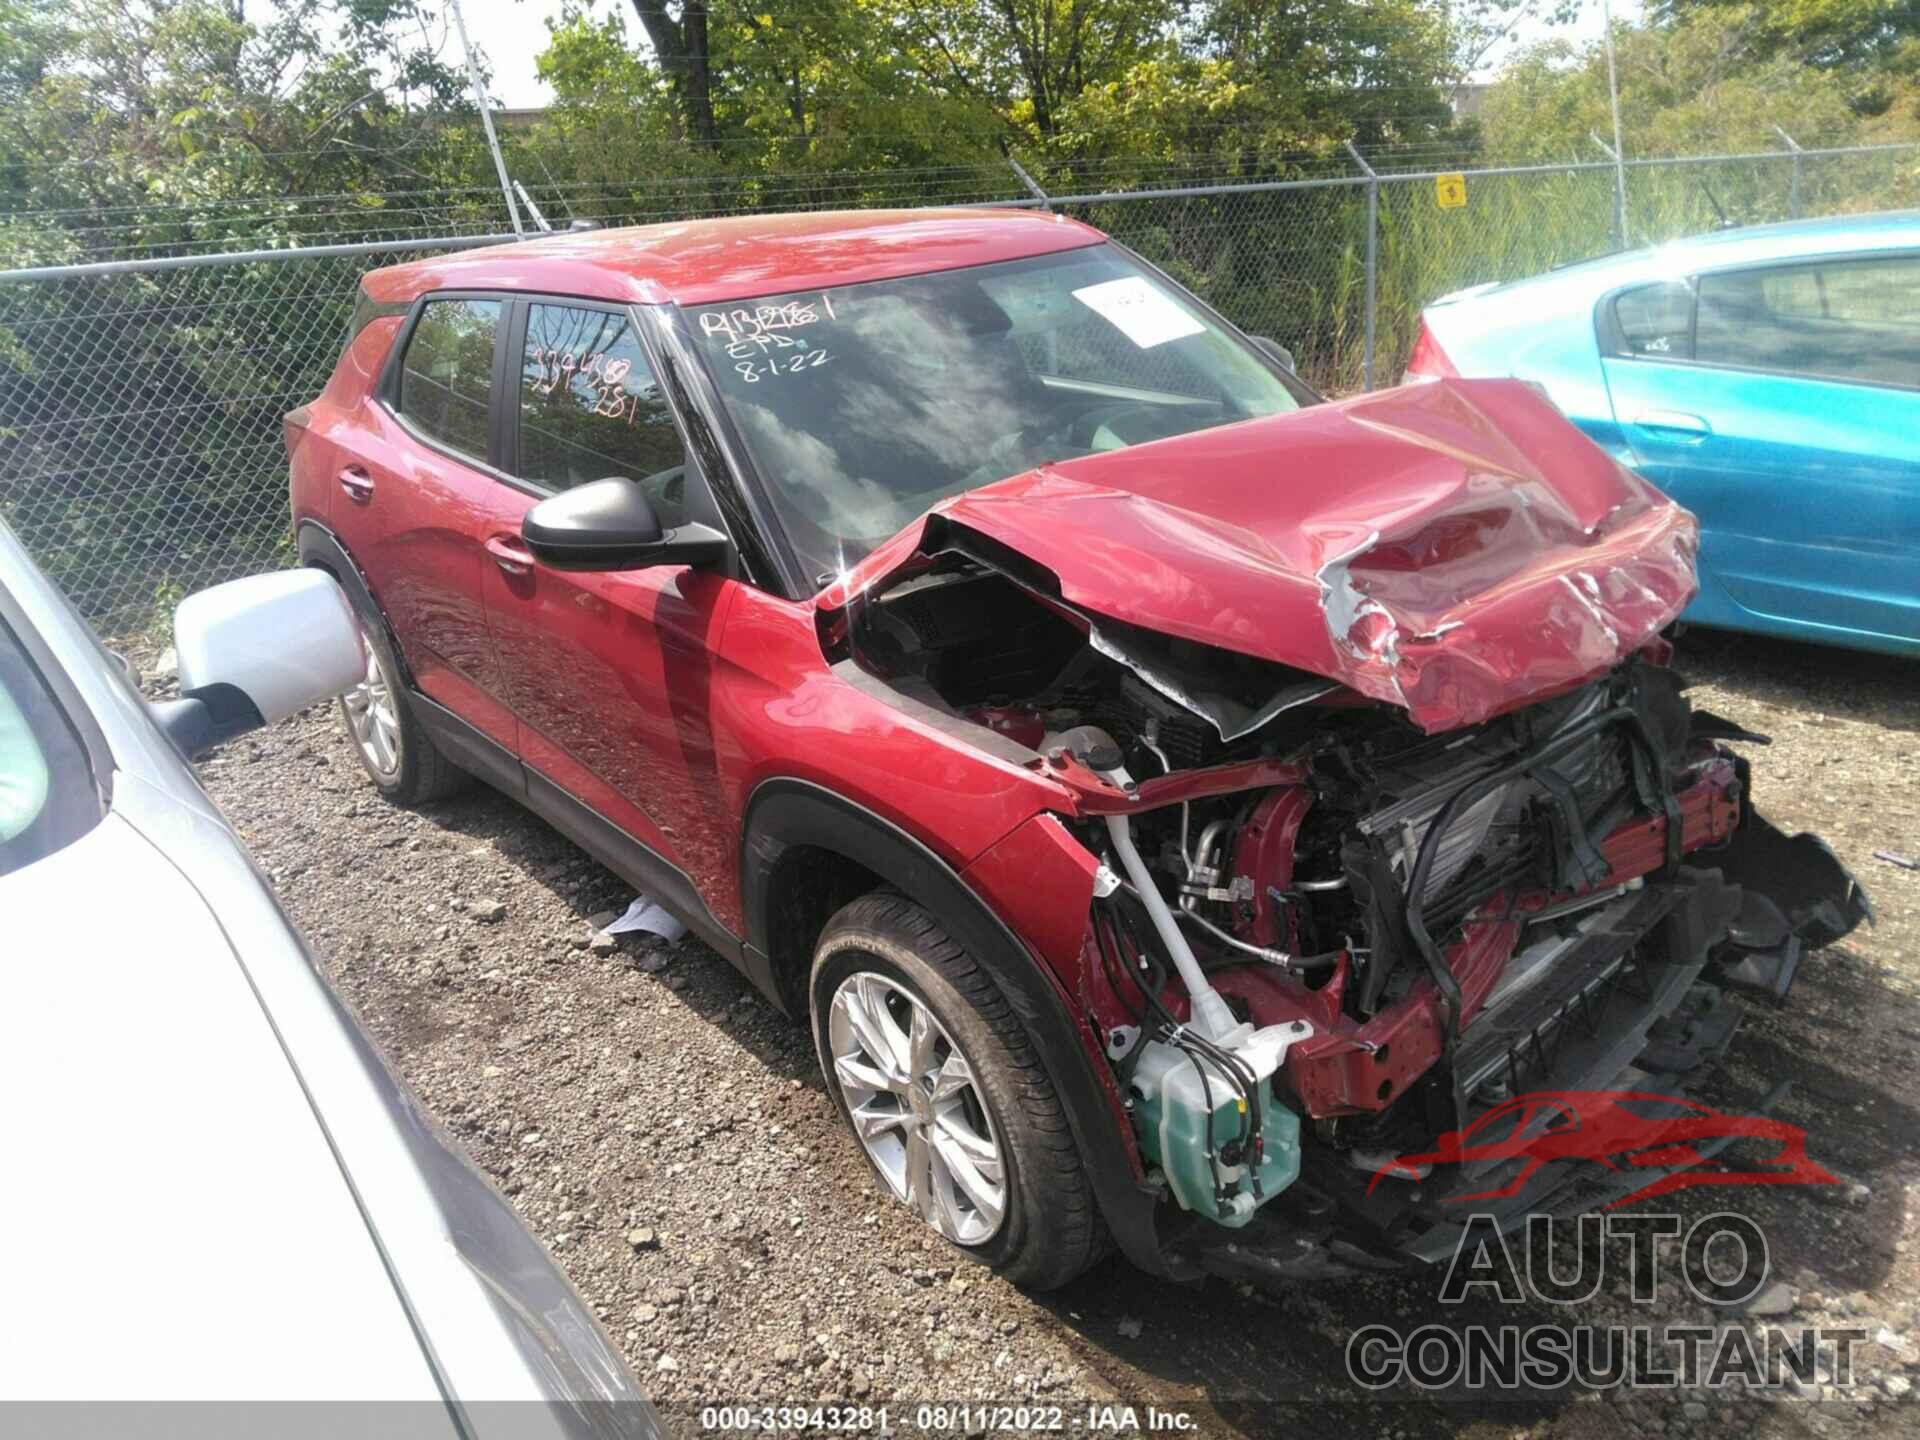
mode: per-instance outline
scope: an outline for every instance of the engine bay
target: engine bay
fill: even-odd
[[[827,649],[961,737],[1136,805],[1100,805],[1071,828],[1100,863],[1081,997],[1133,1113],[1141,1150],[1182,1210],[1235,1229],[1280,1192],[1324,1193],[1462,1127],[1527,1086],[1597,1080],[1570,1062],[1576,1028],[1604,1015],[1632,1056],[1711,981],[1746,963],[1778,989],[1783,945],[1740,947],[1725,939],[1735,914],[1773,909],[1763,896],[1694,877],[1684,858],[1766,824],[1750,814],[1745,764],[1723,746],[1725,723],[1693,716],[1661,641],[1586,683],[1464,728],[1428,735],[1403,710],[1277,663],[1140,629],[1066,604],[1031,566],[978,540],[942,551],[847,609]],[[1702,1056],[1731,1035],[1732,1009],[1689,1042]]]

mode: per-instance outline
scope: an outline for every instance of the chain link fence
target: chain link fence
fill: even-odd
[[[0,271],[0,513],[105,635],[162,629],[176,599],[189,590],[290,560],[282,416],[322,390],[338,355],[360,275],[382,265],[513,237],[498,232],[230,254],[192,254]],[[913,193],[876,177],[808,177],[806,190],[763,182],[750,192],[702,183],[671,196],[674,216],[919,202],[1041,204],[1092,223],[1164,267],[1251,333],[1271,336],[1294,352],[1303,377],[1330,395],[1396,382],[1426,303],[1464,285],[1527,275],[1615,248],[1614,173],[1610,162],[1465,171],[1463,207],[1442,207],[1438,187],[1455,182],[1431,171],[1369,173],[1251,184],[1159,183],[1130,174],[1131,187],[1037,199],[1022,186],[991,196],[982,177],[956,175]],[[1628,162],[1626,234],[1634,244],[1701,232],[1726,219],[1745,222],[1913,204],[1919,146]],[[535,198],[556,224],[588,207],[604,223],[662,219],[658,188],[559,204],[551,191]],[[501,214],[478,203],[460,218],[497,225]]]
[[[195,588],[291,560],[282,416],[322,390],[341,349],[359,278],[369,269],[470,243],[441,241],[430,247],[350,247],[198,260],[173,260],[16,272],[0,283],[0,514],[102,633],[121,634],[163,627],[176,599]]]

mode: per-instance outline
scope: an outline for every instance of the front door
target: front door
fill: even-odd
[[[622,573],[566,573],[530,562],[518,566],[498,557],[488,578],[488,607],[519,728],[523,763],[637,839],[712,895],[736,870],[717,776],[710,699],[717,643],[736,582],[722,574],[673,565]],[[507,378],[514,474],[532,490],[550,493],[614,475],[629,479],[645,489],[664,525],[685,523],[690,486],[700,486],[631,315],[620,307],[529,300],[523,304]],[[501,537],[517,544],[519,518],[539,498],[502,489],[516,504]]]
[[[1608,356],[1604,362],[1614,413],[1643,473],[1701,518],[1703,584],[1718,583],[1735,613],[1698,615],[1708,623],[1740,623],[1739,610],[1813,639],[1920,643],[1920,282],[1920,258],[1895,255],[1704,274],[1696,279],[1693,325],[1662,339],[1659,348]]]

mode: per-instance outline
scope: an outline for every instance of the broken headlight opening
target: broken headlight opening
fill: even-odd
[[[1784,836],[1752,812],[1747,764],[1723,742],[1759,740],[1692,709],[1659,641],[1589,682],[1460,729],[1425,734],[1403,709],[1287,666],[1134,627],[1063,603],[1043,571],[984,537],[953,527],[909,564],[823,621],[823,641],[838,673],[946,732],[1059,781],[1074,798],[1061,815],[1102,868],[1089,918],[1080,999],[1107,1052],[1149,1174],[1166,1188],[1165,1245],[1199,1267],[1271,1281],[1442,1255],[1463,1218],[1449,1199],[1499,1188],[1500,1173],[1377,1176],[1398,1156],[1424,1152],[1523,1091],[1607,1088],[1631,1077],[1638,1088],[1677,1094],[1728,1046],[1741,1013],[1735,989],[1783,998],[1806,950],[1842,936],[1869,913],[1859,887],[1817,839]],[[1511,1225],[1533,1211],[1605,1203],[1576,1165],[1548,1165],[1493,1207]]]

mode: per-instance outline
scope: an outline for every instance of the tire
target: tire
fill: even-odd
[[[356,599],[354,603],[368,660],[367,678],[362,685],[342,696],[338,704],[345,732],[365,771],[385,799],[398,806],[413,808],[450,796],[465,787],[471,779],[439,750],[417,718],[383,618]]]
[[[1103,1256],[1111,1244],[1063,1108],[1028,1034],[991,978],[926,910],[897,893],[878,891],[851,902],[828,922],[815,949],[809,992],[814,1034],[827,1086],[884,1188],[963,1252],[1025,1289],[1048,1290],[1067,1283]],[[978,1195],[993,1191],[994,1164],[968,1164],[984,1157],[983,1142],[998,1161],[1000,1207],[977,1203]],[[914,1043],[916,1005],[931,1019],[924,1060]],[[889,1076],[872,1056],[891,1046],[894,1065]]]

